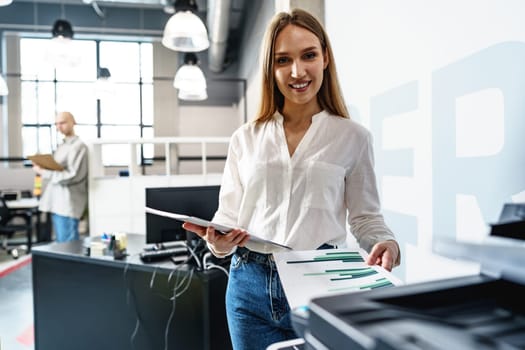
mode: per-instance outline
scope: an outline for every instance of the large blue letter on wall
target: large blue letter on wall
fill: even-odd
[[[518,42],[505,42],[487,48],[435,71],[432,78],[432,106],[433,194],[433,229],[434,237],[456,237],[456,195],[463,194],[476,196],[485,224],[496,220],[503,203],[510,201],[510,196],[525,190],[525,44]],[[456,100],[462,96],[487,89],[500,89],[504,103],[503,109],[504,145],[500,152],[494,155],[477,157],[456,157]],[[475,130],[477,126],[475,122],[471,127]]]

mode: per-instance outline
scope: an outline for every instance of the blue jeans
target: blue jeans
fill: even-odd
[[[51,216],[53,225],[55,232],[57,242],[65,242],[79,239],[79,228],[78,230],[79,223],[79,219],[59,215],[53,213]]]
[[[233,347],[236,350],[264,350],[269,345],[280,341],[297,338],[297,336],[292,328],[291,321],[290,309],[281,284],[273,258],[269,255],[252,252],[244,248],[238,248],[231,261],[230,272],[226,294],[226,308],[228,324]]]

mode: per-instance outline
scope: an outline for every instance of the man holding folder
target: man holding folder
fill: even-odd
[[[33,170],[48,182],[40,200],[39,210],[45,212],[50,212],[57,242],[63,242],[79,239],[79,221],[86,208],[88,192],[87,186],[88,174],[88,151],[86,146],[74,132],[75,119],[70,112],[59,112],[56,117],[55,123],[57,131],[64,135],[64,141],[57,149],[53,155],[54,160],[62,167],[53,167],[55,170],[45,168],[43,164],[38,165],[36,159],[33,162]]]

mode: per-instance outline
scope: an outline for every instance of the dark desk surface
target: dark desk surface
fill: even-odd
[[[143,263],[140,259],[139,254],[144,251],[144,247],[146,247],[145,236],[140,234],[131,234],[127,233],[127,252],[128,256],[120,260],[114,259],[111,255],[103,256],[98,256],[94,257],[85,255],[91,241],[100,241],[100,237],[87,237],[80,240],[62,243],[53,243],[33,248],[33,254],[37,255],[82,262],[88,262],[92,264],[98,264],[110,266],[121,267],[127,264],[134,268],[146,271],[150,271],[154,268],[158,269],[171,271],[176,266],[173,262],[169,260],[152,263]],[[184,265],[177,268],[183,271],[187,271],[191,267]]]

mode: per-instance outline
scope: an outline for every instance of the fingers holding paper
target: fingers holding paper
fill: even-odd
[[[205,239],[212,245],[216,252],[229,252],[236,246],[243,246],[248,242],[249,236],[247,232],[243,230],[239,229],[235,229],[225,234],[220,234],[212,227],[208,227],[206,230],[206,235]]]
[[[221,254],[227,254],[232,251],[235,246],[244,246],[249,239],[249,235],[246,231],[239,229],[234,229],[225,234],[219,233],[212,227],[206,227],[186,222],[182,225],[184,229],[195,233],[208,242],[216,253]]]
[[[397,243],[391,239],[387,241],[380,242],[374,245],[367,259],[368,265],[379,265],[386,269],[386,270],[391,271],[393,267],[399,265],[400,261],[399,247]]]

